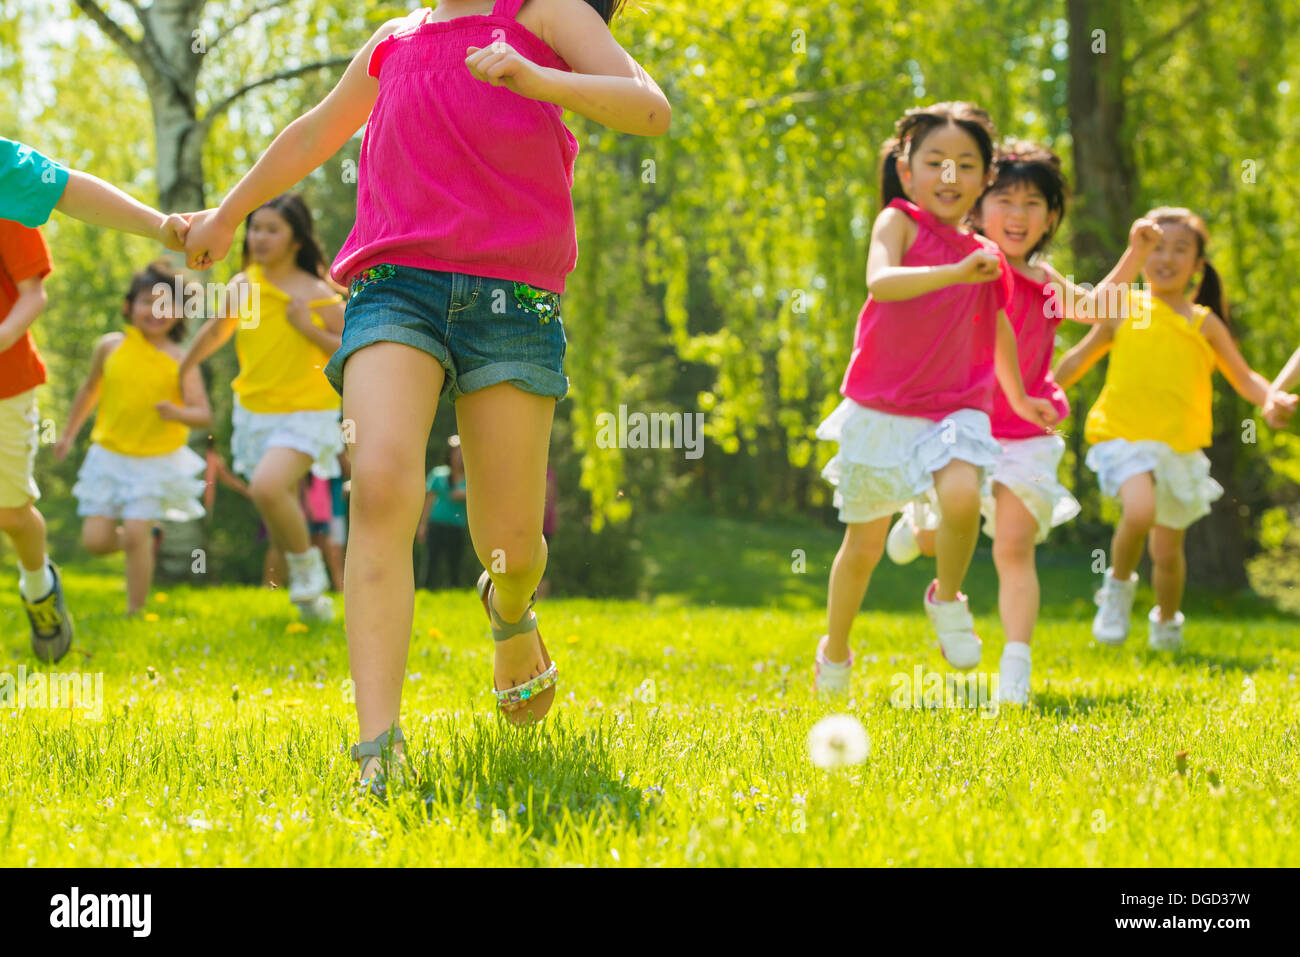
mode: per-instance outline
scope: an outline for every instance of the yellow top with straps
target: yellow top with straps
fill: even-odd
[[[178,405],[184,405],[178,378],[179,361],[149,342],[138,328],[128,324],[123,342],[108,355],[103,364],[100,400],[91,439],[109,451],[128,456],[155,456],[173,452],[186,443],[190,430],[186,424],[162,419],[154,406],[158,401],[170,401]]]
[[[331,410],[340,408],[340,397],[324,376],[323,369],[331,357],[293,326],[286,315],[291,296],[266,280],[260,266],[253,264],[245,272],[253,293],[250,301],[240,301],[240,325],[236,335],[236,348],[241,372],[231,384],[243,407],[255,413],[283,413],[301,411]],[[316,307],[341,302],[342,296],[335,295],[330,298],[310,301],[307,306]],[[324,329],[321,319],[312,312],[311,322]]]
[[[1200,329],[1211,310],[1202,305],[1193,306],[1194,318],[1190,321],[1156,297],[1133,292],[1129,298],[1129,315],[1116,328],[1104,386],[1085,423],[1085,439],[1094,444],[1113,439],[1161,441],[1182,454],[1210,446],[1212,438],[1212,379],[1217,354]]]

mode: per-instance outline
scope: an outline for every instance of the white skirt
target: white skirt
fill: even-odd
[[[1002,449],[992,437],[989,417],[982,411],[962,408],[939,422],[920,417],[894,415],[871,409],[847,398],[817,427],[817,438],[839,442],[839,450],[822,471],[822,477],[836,487],[834,502],[843,523],[861,523],[893,515],[915,500],[924,501],[934,485],[933,473],[955,460],[965,461],[979,468],[981,485],[987,484],[987,472],[995,463]]]
[[[1003,484],[1021,501],[1036,520],[1038,527],[1036,543],[1045,541],[1051,528],[1063,524],[1077,516],[1082,508],[1070,492],[1059,482],[1058,471],[1066,446],[1063,438],[1056,435],[1044,435],[1002,442],[1002,453],[992,471],[989,482]],[[991,487],[982,502],[982,512],[986,520],[984,530],[990,538],[994,537],[996,514],[996,502]]]
[[[72,491],[78,502],[78,516],[102,516],[117,519],[165,520],[179,522],[203,517],[205,510],[200,500],[206,486],[202,476],[206,468],[205,460],[185,444],[167,454],[152,456],[127,456],[109,450],[96,443],[91,445],[82,464]]]
[[[1121,439],[1114,439],[1091,446],[1086,459],[1087,466],[1097,473],[1102,493],[1116,499],[1121,485],[1130,478],[1144,472],[1153,472],[1156,504],[1156,525],[1182,530],[1211,511],[1211,503],[1222,496],[1224,490],[1210,475],[1210,462],[1201,450],[1179,454],[1163,442],[1151,440],[1132,441]]]
[[[281,447],[296,450],[312,458],[311,472],[325,480],[341,475],[338,458],[344,447],[340,426],[339,410],[301,411],[285,413],[256,413],[244,408],[235,396],[232,415],[232,469],[249,480],[268,448]]]

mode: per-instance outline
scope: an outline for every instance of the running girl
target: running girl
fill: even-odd
[[[137,614],[147,601],[154,573],[153,528],[160,520],[185,521],[203,516],[204,459],[186,445],[190,429],[206,427],[211,421],[211,410],[198,368],[191,368],[178,384],[184,327],[180,305],[170,300],[176,272],[160,260],[133,275],[122,307],[127,329],[102,336],[94,351],[88,376],[74,398],[65,431],[53,450],[57,460],[65,459],[86,420],[98,406],[92,441],[72,490],[78,501],[78,514],[84,518],[82,536],[86,549],[98,556],[124,551],[128,615]]]
[[[607,28],[621,0],[443,0],[436,6],[384,24],[358,54],[333,93],[286,129],[220,207],[194,218],[186,247],[192,263],[203,264],[225,255],[233,223],[266,198],[295,184],[343,146],[364,123],[356,226],[333,268],[334,276],[352,285],[343,343],[327,370],[344,397],[344,416],[355,425],[349,549],[345,572],[349,650],[362,742],[354,751],[365,781],[378,790],[387,758],[402,742],[398,718],[413,616],[412,544],[423,502],[425,447],[441,391],[454,400],[467,480],[467,516],[475,552],[486,569],[478,589],[496,641],[494,694],[511,721],[540,720],[553,703],[557,673],[538,632],[531,598],[547,562],[542,528],[547,454],[556,401],[568,391],[560,297],[577,255],[571,188],[578,143],[561,120],[565,107],[621,132],[651,136],[667,132],[671,109],[657,85],[617,43]]]
[[[839,441],[839,449],[822,473],[836,488],[834,499],[847,530],[831,571],[828,593],[828,630],[816,649],[816,688],[826,691],[847,691],[853,659],[848,644],[849,632],[884,546],[891,515],[930,492],[941,516],[936,536],[937,576],[925,593],[924,606],[946,660],[961,671],[976,667],[982,650],[961,585],[974,552],[984,471],[994,465],[1000,450],[989,427],[995,384],[1001,384],[1013,412],[1045,429],[1058,415],[1051,402],[1027,395],[1020,375],[1014,333],[1004,311],[1008,300],[1006,265],[995,244],[961,225],[989,183],[994,134],[988,114],[972,104],[957,102],[910,110],[896,123],[896,136],[886,144],[882,174],[883,210],[873,226],[867,269],[869,296],[858,321],[854,351],[841,388],[844,400],[816,431],[819,438]]]
[[[1217,367],[1237,392],[1254,404],[1264,407],[1270,396],[1270,383],[1245,363],[1227,326],[1227,302],[1220,279],[1205,254],[1210,239],[1204,221],[1185,208],[1160,207],[1146,214],[1160,226],[1160,237],[1145,258],[1143,273],[1150,293],[1131,293],[1124,313],[1097,326],[1060,360],[1055,376],[1064,388],[1074,383],[1102,354],[1111,353],[1101,394],[1086,419],[1085,436],[1091,444],[1086,463],[1096,473],[1103,493],[1119,500],[1123,514],[1113,536],[1110,567],[1106,572],[1092,629],[1097,642],[1116,647],[1127,639],[1138,577],[1136,569],[1149,536],[1156,603],[1148,615],[1148,644],[1155,651],[1181,648],[1184,617],[1181,607],[1186,571],[1183,543],[1186,528],[1206,514],[1224,489],[1210,477],[1210,462],[1202,450],[1212,444],[1212,371]]]
[[[180,365],[183,376],[235,336],[241,374],[233,381],[232,468],[249,480],[249,492],[267,528],[273,545],[286,556],[290,598],[304,619],[329,621],[333,615],[333,601],[325,594],[330,582],[323,555],[311,542],[298,485],[309,471],[327,480],[339,475],[338,457],[343,445],[339,422],[339,400],[322,371],[338,344],[343,323],[342,297],[325,281],[325,259],[315,237],[309,210],[300,197],[286,193],[258,207],[247,216],[241,272],[230,281],[226,302],[240,306],[205,322]]]

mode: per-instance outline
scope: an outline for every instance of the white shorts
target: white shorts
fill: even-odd
[[[34,462],[39,440],[39,418],[36,400],[36,389],[34,388],[8,398],[0,399],[0,508],[22,508],[41,495],[34,480]]]
[[[839,450],[822,471],[822,476],[835,487],[834,502],[843,523],[864,523],[902,511],[909,502],[924,498],[934,489],[933,473],[955,460],[965,461],[979,468],[981,486],[987,483],[987,472],[996,461],[1002,449],[992,437],[989,416],[981,411],[962,408],[939,422],[920,417],[894,415],[871,409],[847,398],[817,428],[818,439],[839,441]]]
[[[1224,490],[1210,475],[1210,462],[1201,450],[1180,454],[1164,443],[1151,440],[1134,441],[1114,439],[1091,446],[1085,464],[1097,474],[1103,495],[1116,499],[1121,485],[1131,477],[1146,472],[1153,473],[1156,504],[1156,525],[1182,530],[1211,511],[1211,503],[1221,497]]]
[[[1002,453],[992,471],[990,485],[1000,483],[1014,494],[1034,517],[1038,527],[1035,542],[1040,543],[1046,540],[1051,528],[1065,523],[1079,514],[1081,506],[1070,492],[1059,481],[1058,470],[1066,448],[1064,439],[1057,435],[1044,435],[1021,439],[1013,439],[1002,442]],[[982,500],[982,513],[985,518],[984,531],[990,538],[994,537],[996,518],[996,500],[991,487]]]
[[[311,472],[325,480],[341,475],[338,458],[344,447],[340,426],[340,412],[336,410],[302,411],[283,413],[256,413],[244,408],[235,396],[232,414],[232,469],[250,480],[256,467],[269,448],[275,447],[290,448],[312,457]]]
[[[170,453],[153,456],[128,456],[111,451],[96,443],[89,448],[72,491],[78,502],[78,516],[102,516],[117,519],[162,520],[180,522],[203,517],[205,510],[200,500],[205,488],[204,474],[206,461],[185,444]]]

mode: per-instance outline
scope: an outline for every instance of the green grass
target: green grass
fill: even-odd
[[[1044,615],[1035,638],[1034,707],[987,717],[972,709],[894,709],[893,675],[944,669],[918,607],[928,569],[883,564],[855,627],[854,696],[833,708],[810,693],[811,654],[823,620],[827,565],[838,543],[837,531],[809,526],[760,526],[685,516],[647,522],[651,602],[550,599],[538,608],[544,636],[561,668],[561,696],[542,730],[519,732],[502,724],[490,710],[491,649],[481,608],[470,592],[419,595],[402,721],[419,781],[383,805],[357,796],[345,748],[355,734],[342,625],[298,629],[283,595],[246,588],[165,587],[150,607],[157,621],[122,619],[122,582],[112,563],[71,564],[65,575],[79,630],[74,650],[58,668],[103,673],[103,716],[50,708],[0,711],[0,866],[90,865],[1083,865],[1297,865],[1300,622],[1243,596],[1191,595],[1185,650],[1172,658],[1148,652],[1141,621],[1151,594],[1140,593],[1130,643],[1118,652],[1095,647],[1088,634],[1093,580],[1085,559],[1043,555]],[[810,726],[835,709],[857,715],[871,736],[871,756],[863,766],[828,773],[810,763],[805,743]],[[995,613],[996,578],[985,553],[978,556],[967,587],[985,644],[984,669],[995,669],[1003,641]],[[34,671],[21,610],[11,587],[0,601],[0,672]],[[795,548],[805,551],[805,573],[790,570]],[[1190,751],[1181,775],[1174,754]]]

